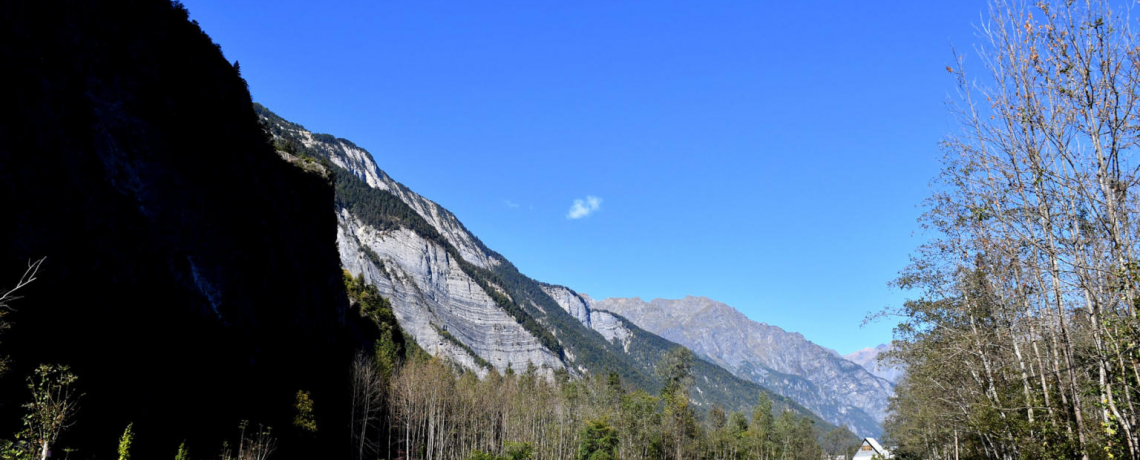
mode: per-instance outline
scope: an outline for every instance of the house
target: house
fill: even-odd
[[[856,453],[852,458],[852,460],[866,459],[868,460],[876,458],[891,459],[891,453],[880,445],[874,438],[864,438],[862,443]]]

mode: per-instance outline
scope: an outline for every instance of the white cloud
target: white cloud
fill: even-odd
[[[566,217],[569,219],[577,219],[585,217],[599,210],[602,202],[601,198],[594,196],[588,196],[584,199],[575,199]]]
[[[513,202],[510,200],[503,200],[504,205],[508,208],[511,209],[516,209],[520,207],[521,206],[517,203]]]

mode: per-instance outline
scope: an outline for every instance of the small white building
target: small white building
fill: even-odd
[[[884,459],[891,459],[891,453],[880,445],[874,438],[864,438],[862,443],[856,453],[852,458],[852,460],[873,459],[879,458]]]

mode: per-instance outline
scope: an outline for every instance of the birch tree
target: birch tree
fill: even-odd
[[[959,55],[948,69],[958,88],[951,106],[961,129],[943,141],[943,168],[922,223],[935,237],[917,251],[896,284],[921,295],[894,312],[904,319],[896,330],[895,351],[886,357],[906,365],[908,373],[893,402],[887,431],[904,448],[932,458],[956,458],[961,455],[995,458],[1140,458],[1136,404],[1140,389],[1137,308],[1140,262],[1137,258],[1137,162],[1133,156],[1140,127],[1137,110],[1140,67],[1130,20],[1103,0],[1029,2],[996,0],[979,29],[975,63]]]

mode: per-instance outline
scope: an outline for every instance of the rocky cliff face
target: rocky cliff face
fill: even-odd
[[[380,231],[367,225],[342,208],[338,214],[339,226],[337,241],[343,266],[352,273],[363,273],[367,281],[377,286],[390,300],[402,328],[423,348],[431,354],[444,357],[482,374],[488,370],[481,364],[484,360],[500,372],[510,368],[521,370],[533,365],[547,372],[564,367],[558,355],[545,348],[513,318],[501,310],[494,301],[470,276],[465,273],[443,248],[404,228]]]
[[[589,307],[590,299],[565,287],[543,284],[522,275],[510,262],[484,246],[452,213],[388,177],[374,162],[372,156],[349,141],[325,134],[315,134],[282,118],[257,105],[258,114],[280,147],[326,161],[331,168],[346,177],[338,177],[338,244],[342,266],[353,273],[361,273],[391,301],[402,328],[425,350],[483,375],[491,369],[501,372],[509,367],[518,370],[534,365],[548,375],[563,369],[574,375],[615,370],[630,385],[656,393],[659,384],[652,369],[664,353],[677,345],[640,328],[619,315]],[[716,365],[699,360],[694,367],[695,381],[694,402],[702,408],[717,403],[731,410],[749,410],[763,388]],[[776,410],[789,409],[813,417],[811,412],[779,394],[771,394]]]
[[[324,159],[378,191],[386,192],[398,200],[440,236],[440,240],[430,239],[406,226],[393,225],[388,228],[378,228],[344,208],[338,209],[337,243],[343,268],[355,274],[363,273],[368,282],[377,286],[390,301],[403,329],[427,352],[440,356],[483,375],[492,367],[501,373],[509,368],[519,370],[534,366],[547,375],[566,367],[559,355],[541,343],[535,335],[502,309],[491,296],[491,292],[506,292],[492,283],[486,291],[452,256],[450,249],[478,269],[490,269],[502,263],[499,256],[488,251],[450,212],[392,179],[377,166],[370,154],[346,140],[311,132],[258,107],[262,119],[276,139],[297,142],[302,151]]]
[[[275,137],[279,139],[293,139],[300,143],[309,151],[329,160],[333,164],[348,171],[365,182],[370,187],[392,193],[428,222],[433,227],[469,262],[482,268],[491,268],[502,263],[501,257],[486,249],[480,240],[468,231],[451,212],[418,194],[393,179],[380,169],[369,153],[348,140],[325,134],[314,134],[300,125],[284,120],[258,104],[257,109]]]
[[[618,316],[606,311],[593,309],[589,306],[592,301],[588,296],[577,293],[563,286],[544,285],[543,289],[562,308],[584,325],[602,335],[606,340],[620,345],[624,351],[628,353],[630,344],[634,336],[632,332]]]
[[[807,340],[800,334],[787,332],[780,328],[752,321],[730,306],[702,297],[687,297],[681,300],[655,299],[649,302],[636,298],[605,299],[591,302],[588,307],[593,311],[608,311],[621,315],[641,327],[692,349],[696,354],[735,372],[739,376],[750,380],[797,401],[833,423],[845,425],[857,434],[871,436],[879,434],[886,412],[888,398],[893,390],[891,383],[875,376],[859,365],[837,356],[832,352]]]
[[[890,350],[890,345],[884,344],[877,345],[879,346],[865,348],[842,357],[862,366],[874,375],[878,377],[893,383],[898,383],[904,372],[902,368],[886,363],[880,362],[879,358],[881,354]]]

